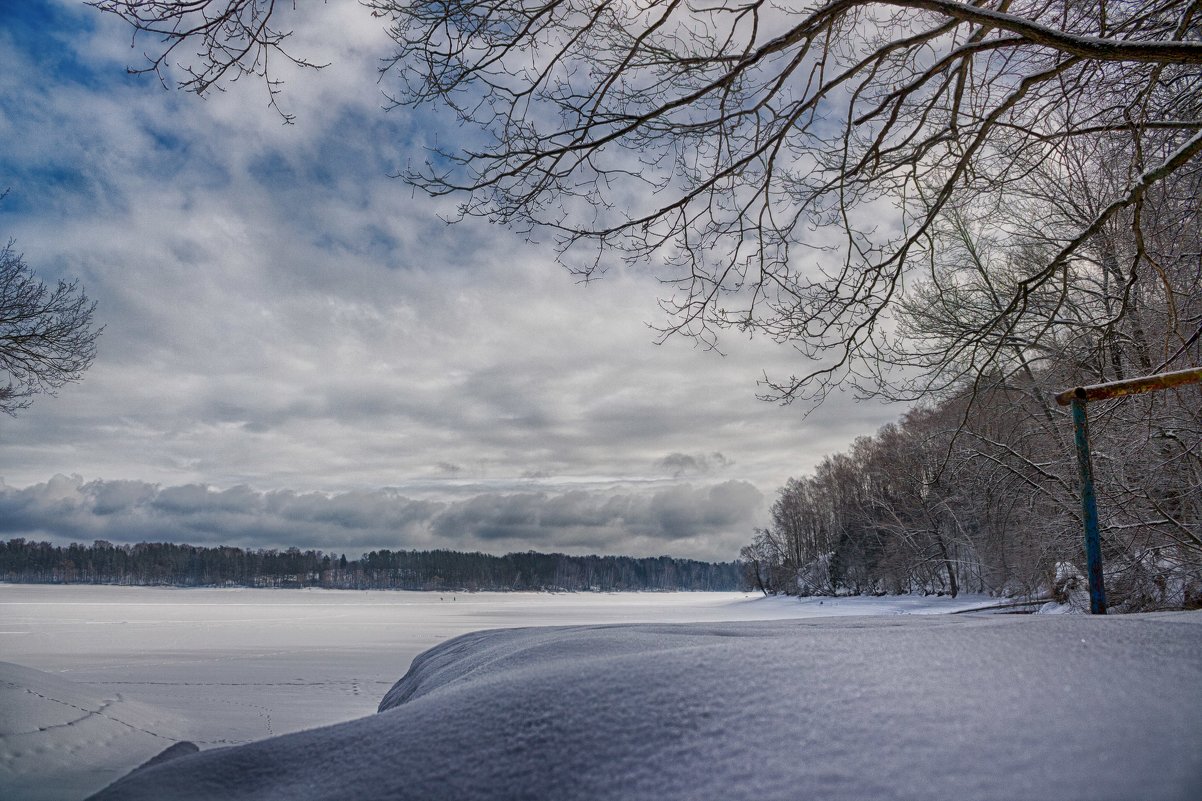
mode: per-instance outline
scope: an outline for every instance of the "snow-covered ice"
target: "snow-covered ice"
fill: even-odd
[[[621,622],[715,621],[804,615],[790,602],[729,593],[653,593],[595,594],[362,592],[310,590],[186,589],[74,586],[0,585],[0,658],[165,707],[187,717],[199,739],[246,741],[372,714],[384,692],[405,672],[414,656],[432,646],[463,633],[487,628]]]
[[[145,761],[147,754],[154,754],[194,735],[185,720],[169,712],[89,685],[70,682],[55,675],[0,661],[0,797],[9,801],[77,798],[116,779],[129,770],[127,766]]]
[[[730,594],[510,595],[0,586],[0,658],[43,670],[1,669],[0,797],[79,799],[181,740],[196,741],[203,750],[137,772],[97,798],[756,798],[1202,798],[1202,613],[1096,618],[1077,616],[914,616],[982,606],[983,598],[767,599]],[[220,742],[257,741],[224,749]],[[509,626],[558,626],[484,631]]]

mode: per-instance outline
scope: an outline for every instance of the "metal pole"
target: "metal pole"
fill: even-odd
[[[1202,368],[1190,368],[1184,370],[1076,388],[1062,392],[1054,398],[1060,406],[1067,405],[1078,397],[1086,401],[1093,401],[1163,390],[1194,383],[1202,382]]]
[[[1092,614],[1106,614],[1106,606],[1097,510],[1088,437],[1086,407],[1086,402],[1168,389],[1202,382],[1202,367],[1194,367],[1174,372],[1117,381],[1067,390],[1055,396],[1057,403],[1062,406],[1071,404],[1082,489],[1082,504],[1085,532],[1087,564],[1091,609]]]
[[[1082,486],[1082,506],[1084,522],[1088,580],[1090,597],[1090,610],[1092,614],[1106,614],[1106,602],[1103,576],[1098,517],[1089,444],[1085,393],[1077,389],[1078,397],[1073,398],[1071,402],[1080,475]]]

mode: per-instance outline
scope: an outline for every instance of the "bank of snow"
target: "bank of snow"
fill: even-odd
[[[188,589],[80,585],[0,585],[0,658],[39,670],[8,674],[0,707],[0,799],[48,799],[77,801],[129,772],[171,742],[185,738],[206,749],[353,720],[374,713],[381,698],[421,652],[462,634],[491,628],[622,623],[727,622],[854,614],[944,613],[991,603],[985,597],[767,598],[741,593],[438,593],[324,590]],[[62,726],[61,713],[71,708],[55,701],[74,703],[75,712],[108,710],[117,720],[91,715],[77,725]],[[120,724],[136,706],[142,721],[162,720],[139,731]],[[22,703],[40,697],[47,699],[31,706]]]
[[[98,799],[622,799],[849,799],[1202,799],[1202,614],[1102,617],[1071,616],[847,617],[771,622],[569,627],[478,632],[454,639],[424,653],[386,696],[377,715],[343,724],[174,759],[136,772],[94,797]]]

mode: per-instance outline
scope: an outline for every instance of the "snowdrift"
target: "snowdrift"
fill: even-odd
[[[369,718],[230,748],[208,750],[142,768],[93,797],[99,799],[422,799],[750,799],[1163,799],[1202,799],[1202,614],[1097,618],[990,616],[850,618],[726,624],[646,625],[496,630],[465,635],[422,654]]]

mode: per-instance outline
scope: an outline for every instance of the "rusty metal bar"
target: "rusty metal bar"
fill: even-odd
[[[1135,394],[1166,389],[1178,386],[1202,381],[1202,367],[1189,369],[1156,375],[1075,388],[1056,395],[1056,402],[1063,406],[1068,405],[1076,399],[1087,401],[1101,400]]]
[[[1106,605],[1098,516],[1088,435],[1088,425],[1085,399],[1073,398],[1072,405],[1079,470],[1082,487],[1082,506],[1085,537],[1088,582],[1090,598],[1090,610],[1092,614],[1106,614]]]

